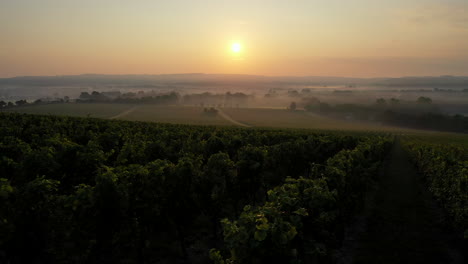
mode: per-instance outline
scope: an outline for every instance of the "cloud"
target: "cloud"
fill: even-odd
[[[458,31],[468,31],[468,3],[464,3],[439,5],[430,5],[413,7],[406,9],[401,9],[396,12],[396,15],[399,21],[408,26],[417,27],[435,28]]]

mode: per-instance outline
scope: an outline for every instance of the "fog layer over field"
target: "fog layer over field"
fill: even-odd
[[[468,77],[441,76],[435,77],[375,78],[370,79],[334,77],[275,77],[240,75],[181,74],[177,75],[90,75],[43,77],[23,77],[0,79],[0,103],[2,108],[9,109],[25,106],[40,105],[60,103],[89,105],[81,107],[75,111],[98,117],[102,115],[89,104],[126,104],[121,112],[108,115],[120,118],[127,115],[136,120],[148,120],[147,116],[156,115],[161,117],[153,121],[193,123],[193,111],[215,116],[223,109],[217,122],[201,122],[205,124],[222,124],[223,118],[233,124],[237,122],[229,114],[229,109],[258,109],[265,108],[319,115],[334,120],[340,120],[348,122],[369,122],[376,124],[423,129],[468,132],[468,120],[462,116],[468,114]],[[259,122],[247,117],[246,122],[252,125],[259,123],[263,126],[278,126],[278,123],[264,122],[265,112],[250,112],[249,117],[258,116]],[[133,105],[145,105],[173,107],[168,111],[170,116],[160,109],[149,108],[142,112],[134,111]],[[287,127],[297,127],[289,121],[297,119],[287,114],[283,119],[289,122],[279,122]],[[174,107],[193,107],[198,110],[178,110]],[[297,122],[304,123],[300,117]],[[138,114],[146,117],[139,118]],[[231,111],[231,115],[237,114]]]
[[[450,113],[468,113],[466,107],[468,100],[468,77],[441,76],[437,77],[373,78],[369,79],[359,78],[328,77],[273,77],[246,75],[177,74],[173,75],[89,75],[38,77],[21,77],[0,79],[0,100],[7,101],[15,101],[24,99],[30,102],[39,99],[43,101],[51,101],[63,99],[79,99],[82,92],[86,92],[90,94],[94,91],[107,93],[107,97],[114,98],[126,93],[136,93],[139,98],[143,97],[154,96],[176,92],[181,99],[179,103],[186,104],[229,105],[233,101],[243,107],[274,107],[285,108],[293,101],[297,102],[299,106],[307,103],[310,98],[331,104],[372,104],[379,98],[389,99],[394,98],[402,101],[413,101],[422,96],[430,97],[434,104],[442,106],[442,111]],[[242,99],[240,93],[248,96],[248,100]]]

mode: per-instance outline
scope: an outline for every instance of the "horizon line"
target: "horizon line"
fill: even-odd
[[[146,73],[130,74],[123,74],[101,73],[88,73],[72,74],[50,75],[20,75],[9,77],[0,77],[0,79],[28,78],[43,77],[62,77],[85,76],[161,76],[194,75],[206,75],[219,76],[223,75],[232,76],[248,76],[253,77],[276,78],[336,78],[359,79],[387,79],[410,78],[417,78],[452,77],[457,78],[464,77],[468,77],[468,75],[452,75],[448,74],[434,75],[411,75],[395,77],[384,76],[374,77],[352,77],[348,76],[316,75],[274,75],[252,74],[247,74],[239,73],[241,74],[231,73],[204,73],[189,72],[185,73],[164,73],[156,74],[158,73],[150,74]]]

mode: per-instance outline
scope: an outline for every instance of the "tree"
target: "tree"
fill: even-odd
[[[300,95],[298,91],[294,90],[290,91],[288,91],[288,96],[291,97],[299,97]]]
[[[383,98],[379,98],[376,100],[376,104],[379,105],[386,105],[386,100]]]
[[[27,104],[27,101],[25,100],[19,100],[14,103],[18,106],[21,106]]]
[[[91,94],[90,98],[97,101],[102,100],[100,101],[105,100],[108,98],[105,95],[96,91],[93,91]]]
[[[396,105],[400,103],[400,100],[395,98],[391,98],[390,101],[390,102],[392,105]]]
[[[289,105],[289,110],[294,111],[295,111],[297,107],[296,102],[291,102],[290,107]]]
[[[428,97],[424,97],[422,96],[417,99],[417,103],[424,104],[430,104],[432,103],[432,99]]]
[[[6,102],[2,101],[0,101],[0,108],[2,108],[6,106],[8,104]]]
[[[90,99],[91,96],[90,95],[88,92],[81,92],[80,96],[78,97],[81,99]]]

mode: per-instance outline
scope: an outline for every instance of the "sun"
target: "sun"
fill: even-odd
[[[232,52],[237,53],[239,53],[241,51],[242,47],[240,43],[233,43],[231,46],[231,48]]]

